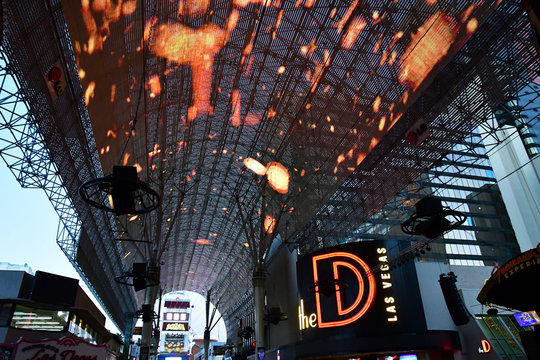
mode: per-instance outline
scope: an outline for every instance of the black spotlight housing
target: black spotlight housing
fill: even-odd
[[[265,313],[264,320],[265,320],[275,325],[277,325],[280,321],[287,320],[288,316],[282,312],[280,307],[271,307],[267,313],[266,315]]]
[[[441,200],[437,198],[428,196],[420,200],[416,205],[416,212],[401,225],[402,232],[412,235],[421,235],[431,239],[435,239],[443,234],[456,228],[463,224],[466,219],[465,215],[460,212],[442,206]]]
[[[133,286],[135,291],[139,291],[145,288],[146,288],[146,263],[133,263],[133,268],[132,272],[133,280]]]
[[[140,214],[149,212],[157,208],[160,203],[159,195],[144,182],[138,179],[136,167],[131,166],[114,166],[112,174],[85,182],[79,189],[80,196],[88,203],[94,207],[120,215],[131,214]]]
[[[134,195],[134,192],[137,188],[138,181],[136,168],[129,166],[113,166],[113,172],[111,193],[112,207],[114,212],[118,215],[133,213],[136,211]]]
[[[133,263],[132,272],[126,272],[122,275],[115,278],[115,281],[121,284],[129,286],[133,286],[135,291],[139,291],[149,287],[155,286],[159,284],[159,280],[153,278],[148,275],[147,271],[147,267],[146,263]]]

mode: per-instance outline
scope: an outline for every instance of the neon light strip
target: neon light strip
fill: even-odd
[[[352,254],[344,252],[335,252],[312,257],[313,267],[313,274],[315,283],[318,283],[317,261],[323,259],[327,259],[335,257],[344,257],[356,261],[366,273],[368,278],[369,290],[367,301],[360,311],[354,316],[348,319],[339,321],[327,322],[322,322],[322,316],[320,300],[319,287],[317,284],[315,287],[315,292],[317,311],[318,328],[323,328],[343,326],[347,325],[357,320],[365,314],[373,302],[375,294],[375,279],[370,269],[365,262],[358,257]]]
[[[338,314],[341,315],[345,315],[355,309],[359,304],[361,300],[364,289],[364,283],[361,275],[357,268],[349,263],[341,261],[335,261],[333,264],[334,274],[334,278],[336,281],[336,291]],[[343,311],[342,307],[341,296],[339,285],[337,282],[339,280],[338,275],[338,266],[344,266],[352,270],[356,276],[358,280],[359,286],[358,294],[356,299],[353,304]]]

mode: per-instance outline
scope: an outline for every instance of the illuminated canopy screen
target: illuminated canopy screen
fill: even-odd
[[[216,294],[234,293],[239,295],[222,296],[224,308],[231,305],[251,285],[252,258],[255,246],[262,246],[245,238],[233,194],[239,194],[247,213],[258,213],[259,185],[267,183],[267,215],[253,221],[261,223],[266,234],[296,235],[339,186],[404,119],[406,111],[481,24],[485,17],[498,6],[498,1],[413,0],[360,1],[286,0],[161,0],[151,1],[123,0],[63,0],[62,4],[80,83],[104,174],[110,173],[114,165],[134,165],[140,177],[163,196],[162,212],[144,218],[134,216],[119,220],[118,237],[142,239],[150,228],[162,265],[160,282],[165,290],[186,289],[201,292],[212,287]],[[145,261],[143,245],[121,242],[126,263]],[[366,210],[366,214],[384,202],[377,200]],[[405,174],[393,186],[405,186]],[[398,135],[389,141],[406,141]],[[394,193],[380,195],[388,200]]]
[[[305,256],[298,260],[297,267],[300,302],[296,321],[304,339],[352,334],[370,336],[405,333],[421,333],[426,331],[426,327],[414,264],[410,262],[395,269],[390,268],[388,251],[396,243],[380,241],[366,241],[327,248]]]

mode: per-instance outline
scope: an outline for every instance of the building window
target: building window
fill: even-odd
[[[477,316],[476,319],[491,343],[503,359],[521,360],[526,360],[527,358],[524,352],[520,339],[519,332],[524,331],[531,331],[527,328],[520,328],[515,322],[512,315],[500,315],[498,316]]]
[[[68,331],[74,335],[87,341],[96,344],[98,339],[97,340],[98,335],[96,331],[89,326],[80,316],[73,314],[70,323],[69,321],[69,326]]]

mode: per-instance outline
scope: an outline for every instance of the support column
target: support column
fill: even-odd
[[[130,356],[130,343],[133,331],[133,319],[134,313],[132,312],[126,312],[125,315],[125,320],[124,343],[122,359],[123,360],[128,360]]]
[[[253,277],[253,288],[255,308],[255,327],[256,349],[257,360],[259,352],[264,352],[265,348],[264,339],[265,339],[264,328],[264,311],[265,303],[264,305],[265,289],[265,277],[264,270],[255,270]]]
[[[209,359],[210,334],[210,319],[209,315],[210,305],[210,290],[207,291],[206,308],[206,313],[205,311],[206,319],[206,324],[204,332],[204,359],[207,360]]]
[[[158,285],[154,285],[145,287],[145,299],[142,307],[143,313],[143,321],[141,341],[141,355],[140,360],[149,360],[151,352],[151,344],[153,329],[153,316],[155,304],[157,296]],[[147,271],[147,283],[152,284],[160,283],[156,279],[159,279],[159,267],[150,265]]]

